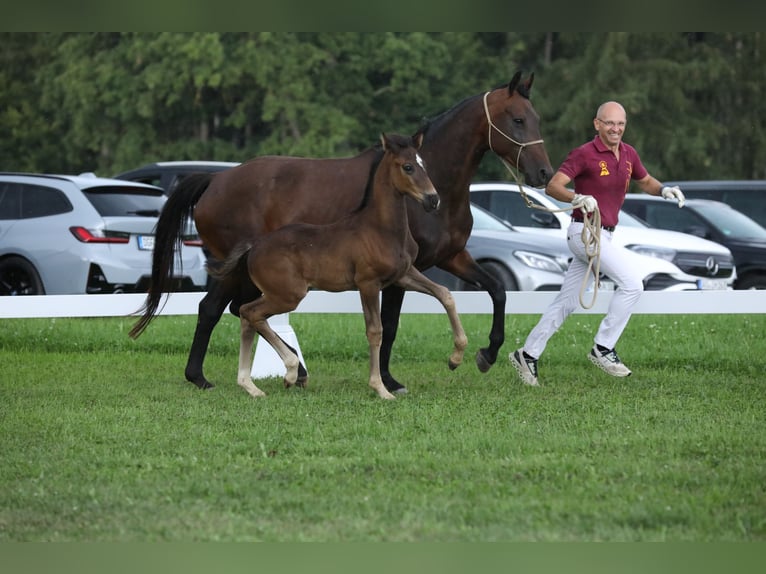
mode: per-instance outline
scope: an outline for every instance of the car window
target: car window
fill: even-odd
[[[473,229],[477,230],[500,231],[509,231],[510,229],[506,224],[492,215],[484,211],[479,207],[471,204],[471,212],[473,219]]]
[[[695,198],[716,200],[725,203],[759,223],[763,226],[766,226],[766,206],[763,190],[756,188],[739,188],[719,187],[711,187],[699,188],[695,186],[690,186],[686,187],[682,184],[682,190],[689,199]]]
[[[640,219],[624,210],[620,210],[619,215],[619,225],[625,227],[646,228],[649,226]]]
[[[650,225],[664,229],[686,232],[692,228],[697,227],[701,227],[708,228],[704,221],[699,218],[693,211],[689,210],[678,209],[675,204],[667,204],[656,202],[645,204],[645,219]]]
[[[694,207],[715,225],[724,236],[736,239],[757,239],[762,241],[766,241],[766,229],[750,218],[735,209],[723,208],[719,205],[711,204],[700,204]]]
[[[152,174],[143,174],[139,176],[135,176],[128,178],[131,180],[139,183],[143,183],[160,187],[162,182],[161,174],[157,173]]]
[[[510,222],[512,225],[530,227],[539,227],[532,218],[532,210],[528,208],[521,194],[494,193],[492,199],[492,208],[490,211],[495,212],[495,209],[499,209],[503,214],[502,218]],[[536,201],[532,200],[535,204],[539,205]]]
[[[471,192],[471,200],[501,219],[517,227],[532,227],[537,228],[550,227],[550,224],[545,225],[534,215],[539,215],[540,211],[536,209],[528,207],[521,193],[511,192],[504,190],[481,190]],[[541,206],[537,199],[527,196],[534,205]]]
[[[72,211],[73,207],[63,192],[59,189],[43,186],[9,182],[4,182],[0,188],[0,219],[27,219],[55,215]]]
[[[143,190],[138,188],[114,186],[88,188],[82,191],[101,216],[158,216],[166,200],[165,196],[154,190]]]

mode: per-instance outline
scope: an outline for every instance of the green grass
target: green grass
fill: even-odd
[[[462,318],[470,341],[465,363],[454,372],[446,366],[452,341],[446,316],[404,314],[392,364],[393,372],[411,391],[395,401],[381,401],[367,386],[368,352],[361,315],[292,314],[291,319],[311,376],[308,389],[285,389],[276,377],[257,383],[269,396],[254,400],[235,384],[239,326],[234,317],[226,317],[213,335],[205,371],[217,388],[202,392],[184,381],[183,373],[195,317],[159,317],[136,342],[127,337],[132,318],[0,320],[0,540],[31,541],[747,541],[766,541],[766,386],[764,348],[765,316],[633,316],[617,350],[635,374],[627,379],[609,378],[586,360],[600,316],[573,315],[551,342],[540,363],[541,388],[521,386],[507,359],[536,321],[537,316],[508,316],[506,342],[497,365],[484,375],[475,368],[472,355],[487,342],[490,316],[466,315]]]

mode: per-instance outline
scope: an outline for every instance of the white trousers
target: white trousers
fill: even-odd
[[[617,286],[606,314],[600,324],[594,339],[595,343],[610,349],[615,347],[630,318],[632,311],[643,291],[643,276],[638,272],[639,266],[633,264],[634,253],[622,247],[611,244],[612,233],[602,229],[600,237],[600,271],[611,279]],[[572,221],[567,232],[568,246],[574,257],[569,267],[558,295],[545,311],[539,321],[529,334],[523,348],[525,352],[538,359],[544,351],[548,341],[560,327],[564,321],[580,304],[580,295],[585,275],[588,271],[587,257],[582,237],[583,223]],[[592,285],[593,279],[591,270],[588,285]],[[587,294],[583,298],[586,302],[590,300]]]

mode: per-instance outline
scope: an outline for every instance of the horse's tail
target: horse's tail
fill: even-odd
[[[217,279],[222,279],[231,274],[239,267],[240,263],[244,264],[253,244],[246,242],[242,242],[235,246],[225,260],[221,261],[214,261],[208,260],[206,266],[208,273],[213,277]]]
[[[173,289],[175,255],[175,251],[181,249],[183,235],[193,211],[194,206],[209,185],[212,173],[197,173],[189,176],[182,180],[163,207],[156,227],[151,280],[147,296],[143,306],[135,313],[143,313],[129,333],[130,337],[137,338],[145,329],[157,313],[164,293],[168,293]]]

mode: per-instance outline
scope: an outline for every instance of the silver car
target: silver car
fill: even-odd
[[[76,294],[101,293],[144,292],[148,286],[151,275],[154,229],[166,199],[162,189],[155,186],[85,175],[77,176],[18,173],[0,173],[0,295]],[[177,290],[202,290],[206,287],[207,277],[200,241],[191,234],[176,259]]]
[[[500,220],[480,207],[472,204],[473,228],[466,245],[468,251],[480,266],[498,278],[503,284],[506,291],[558,291],[563,283],[563,278],[572,256],[565,239],[519,231]],[[478,288],[461,280],[446,271],[434,267],[426,271],[425,275],[452,290],[459,291],[474,291]]]

